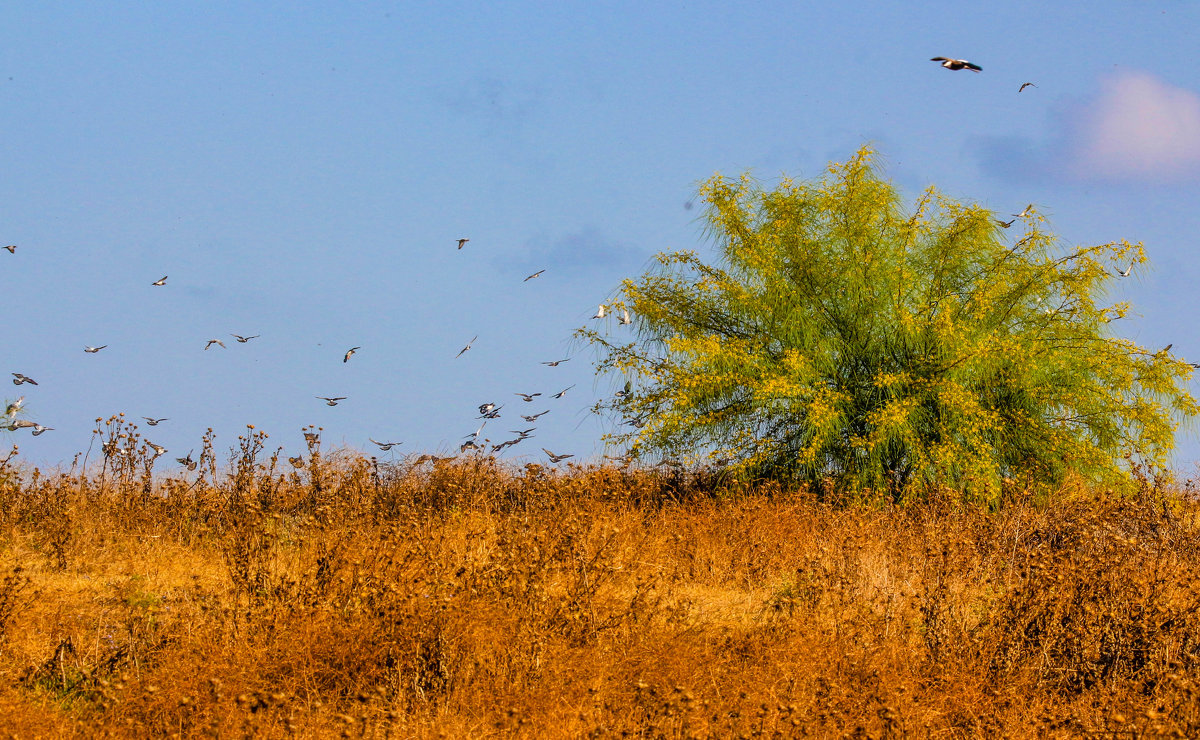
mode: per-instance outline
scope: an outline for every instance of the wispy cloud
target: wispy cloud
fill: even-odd
[[[1064,106],[1051,115],[1050,130],[1044,141],[1020,137],[994,137],[977,141],[974,148],[983,170],[1009,180],[1047,179],[1090,182],[1175,182],[1200,176],[1200,93],[1173,86],[1146,72],[1122,72],[1104,81],[1098,93],[1087,99]]]
[[[556,237],[534,236],[524,243],[524,254],[515,262],[518,272],[530,272],[544,268],[575,274],[633,269],[647,261],[648,254],[605,234],[595,227],[585,227],[580,230]]]
[[[1127,72],[1108,80],[1099,96],[1081,108],[1076,117],[1070,164],[1075,176],[1109,179],[1174,179],[1200,173],[1200,94],[1169,85],[1149,74],[1141,72]]]

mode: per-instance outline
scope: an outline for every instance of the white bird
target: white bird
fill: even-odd
[[[84,349],[85,352],[90,353],[96,353],[103,349],[107,347],[107,345],[102,345],[100,346],[86,346]]]
[[[167,448],[149,441],[150,440],[146,440],[146,444],[155,451],[155,457],[159,456],[167,452]]]
[[[598,308],[597,313],[591,318],[594,319],[604,318],[606,314],[606,307],[604,304],[600,304]]]
[[[931,59],[931,61],[936,61],[941,62],[942,67],[952,70],[956,70],[969,69],[976,72],[980,72],[983,68],[966,60],[949,58],[939,56]]]
[[[5,414],[10,417],[15,416],[20,410],[26,398],[22,395],[15,401],[9,402],[6,407]]]
[[[1129,277],[1132,269],[1135,263],[1132,260],[1128,267],[1123,271],[1119,271],[1115,273],[1121,277]]]
[[[165,286],[168,276],[164,275],[163,277],[158,280],[150,284],[153,286]]]
[[[220,345],[222,348],[226,348],[226,346],[221,340],[217,339],[209,339],[204,348],[206,350],[210,348],[214,344]]]
[[[39,424],[35,424],[34,428],[33,426],[32,436],[38,436],[45,432],[54,430],[54,428],[49,427]]]
[[[524,278],[523,282],[525,282],[538,277],[546,271],[544,268]]]
[[[240,343],[247,343],[252,339],[260,337],[262,335],[241,336],[243,335],[233,334],[231,332],[231,336],[235,337],[236,341]]]
[[[474,342],[479,338],[477,334],[473,339],[468,342],[460,351],[456,356],[456,359],[467,351],[471,349]]]
[[[557,455],[553,453],[545,448],[542,448],[543,450],[549,457],[551,462],[556,464],[561,461],[574,456],[573,454],[565,454]]]
[[[362,348],[359,346],[355,346],[346,351],[343,360],[344,363],[348,362],[351,356],[353,356],[357,350]]]
[[[1023,218],[1030,214],[1034,207],[1032,203],[1030,203],[1018,214],[1011,214],[1017,218]]]
[[[629,325],[632,323],[628,309],[622,309],[621,315],[619,319],[619,325]]]
[[[562,397],[569,390],[575,386],[575,384],[570,385],[572,386],[568,386],[568,387],[553,395],[552,397],[558,399]]]
[[[157,426],[161,422],[168,420],[168,418],[160,418],[142,417],[148,424],[150,426]]]
[[[469,238],[459,238],[458,241],[458,249],[461,250],[468,241],[469,243]]]
[[[36,386],[38,383],[33,379],[20,373],[14,372],[13,374],[13,384],[18,386],[24,383],[28,383]]]
[[[328,406],[336,406],[339,401],[347,399],[344,397],[314,397],[318,399],[326,401]]]

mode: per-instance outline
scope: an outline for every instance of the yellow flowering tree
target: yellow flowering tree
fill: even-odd
[[[745,475],[814,482],[831,479],[846,490],[902,496],[928,485],[949,485],[972,497],[993,498],[1005,477],[1052,486],[1072,471],[1109,486],[1128,480],[1131,465],[1164,466],[1178,425],[1200,410],[1185,386],[1194,368],[1166,350],[1146,349],[1112,332],[1130,306],[1103,300],[1116,271],[1135,273],[1146,259],[1142,245],[1124,242],[1065,249],[1032,207],[1008,230],[987,209],[947,198],[930,187],[907,212],[895,188],[873,167],[873,152],[865,148],[814,182],[787,180],[768,191],[748,178],[713,177],[701,188],[706,223],[719,257],[712,265],[693,252],[659,254],[659,268],[622,285],[601,328],[579,330],[600,352],[599,371],[619,374],[625,389],[597,408],[615,414],[618,425],[608,441],[623,445],[635,456],[664,455],[695,462],[718,461]]]

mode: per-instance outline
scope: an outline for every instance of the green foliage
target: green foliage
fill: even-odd
[[[634,456],[659,455],[728,463],[739,474],[839,485],[862,493],[885,492],[897,498],[932,485],[953,487],[972,497],[994,499],[1005,477],[1038,486],[1056,486],[1071,472],[1107,486],[1128,481],[1130,465],[1164,466],[1178,425],[1200,410],[1185,386],[1193,367],[1164,350],[1150,351],[1111,332],[1130,306],[1103,302],[1107,285],[1132,262],[1134,273],[1146,260],[1142,245],[1125,241],[1068,249],[1049,231],[1037,211],[1029,208],[1012,230],[1004,230],[987,209],[947,198],[930,187],[906,213],[895,187],[881,177],[866,148],[813,183],[784,180],[773,190],[762,189],[749,178],[712,177],[701,189],[707,226],[719,254],[715,265],[688,251],[657,255],[661,267],[623,285],[610,316],[627,309],[633,317],[634,341],[620,340],[623,325],[577,333],[602,353],[597,369],[633,381],[630,391],[599,405],[623,423],[607,440],[628,446]]]

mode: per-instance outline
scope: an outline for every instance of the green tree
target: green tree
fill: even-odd
[[[581,329],[579,335],[599,349],[598,371],[618,374],[626,389],[597,408],[614,413],[620,425],[607,437],[637,456],[664,455],[694,462],[721,461],[740,474],[814,483],[831,479],[845,490],[902,496],[928,485],[948,485],[972,497],[993,498],[1005,477],[1052,487],[1073,471],[1092,482],[1115,485],[1129,480],[1130,465],[1165,466],[1177,426],[1200,410],[1185,386],[1193,368],[1167,351],[1145,349],[1111,331],[1130,309],[1126,303],[1104,304],[1106,289],[1119,272],[1136,272],[1146,259],[1142,245],[1125,241],[1069,249],[1044,228],[1044,219],[1031,207],[1007,230],[983,207],[952,200],[930,187],[908,212],[865,148],[814,182],[783,181],[773,189],[761,188],[747,175],[734,179],[715,176],[701,187],[705,223],[718,251],[715,265],[688,251],[657,255],[659,266],[636,280],[625,280],[601,329]],[[632,340],[624,332],[624,310],[632,317]]]

